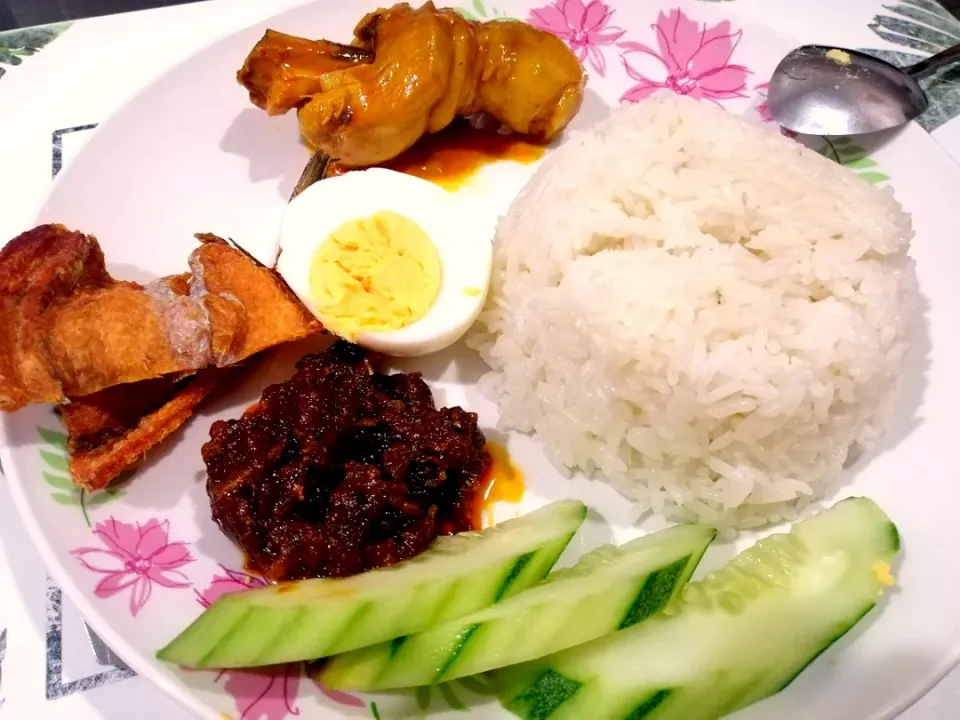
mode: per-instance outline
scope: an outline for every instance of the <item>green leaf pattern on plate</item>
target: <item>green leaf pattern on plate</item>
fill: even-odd
[[[490,685],[489,685],[477,678],[471,677],[466,677],[458,680],[457,682],[470,691],[476,694],[490,696],[496,695],[496,690]]]
[[[960,43],[960,22],[932,0],[903,0],[883,7],[892,15],[877,14],[868,27],[882,39],[906,49],[902,51],[868,48],[864,51],[899,66],[909,65],[950,45]],[[44,464],[49,470],[42,473],[45,483],[51,488],[50,497],[56,503],[81,509],[87,525],[91,525],[88,512],[123,496],[124,489],[109,489],[90,496],[70,481],[66,434],[60,431],[38,426],[37,431],[45,447],[39,451]],[[919,121],[928,132],[960,114],[960,69],[949,69],[925,81],[924,85],[931,102],[931,108]],[[31,56],[47,45],[69,27],[70,22],[0,33],[0,64],[20,65],[23,57]],[[489,697],[495,695],[495,690],[478,678],[465,678],[439,686],[417,688],[413,694],[420,711],[427,712],[437,701],[456,711],[467,711],[468,707],[454,689],[454,685],[476,696]],[[868,156],[868,151],[848,138],[831,138],[817,151],[852,170],[871,183],[883,183],[890,177],[879,170],[877,162]],[[469,6],[455,8],[463,17],[477,21],[509,18],[502,10],[487,5],[481,0],[471,0]],[[376,703],[371,703],[369,708],[375,720],[380,720],[381,716]],[[723,3],[735,0],[701,0],[705,2]],[[0,77],[6,72],[0,66]]]
[[[431,688],[428,686],[423,686],[415,689],[415,697],[418,708],[422,711],[427,711],[429,707],[431,698]]]
[[[443,710],[450,709],[461,712],[467,712],[471,709],[471,705],[478,701],[485,701],[496,695],[495,689],[484,681],[476,677],[467,677],[439,685],[418,687],[411,691],[417,707],[423,714],[435,709]]]
[[[471,0],[469,7],[458,7],[454,8],[457,12],[467,19],[477,21],[482,21],[496,19],[513,19],[506,15],[502,10],[488,6],[481,0]]]
[[[61,476],[46,472],[43,472],[43,477],[46,483],[52,487],[61,490],[72,491],[76,489],[76,487],[68,477]]]
[[[437,688],[444,700],[451,708],[457,711],[467,711],[468,709],[466,705],[458,698],[451,687],[452,683],[438,685]]]
[[[61,451],[66,452],[68,441],[67,435],[61,431],[38,427],[38,432],[42,440],[46,443],[53,446]]]
[[[933,0],[903,0],[882,7],[890,14],[877,14],[868,26],[877,36],[903,49],[898,51],[864,47],[863,51],[901,67],[909,65],[954,44],[960,44],[960,21]],[[918,119],[919,124],[927,130],[932,131],[960,114],[960,68],[955,66],[946,69],[921,82],[931,103],[930,109]]]
[[[859,174],[862,179],[874,184],[880,184],[889,180],[889,176],[879,170],[877,161],[869,157],[869,151],[856,143],[851,139],[844,137],[824,138],[824,144],[817,150],[820,154],[846,167]]]
[[[46,469],[41,473],[46,484],[52,489],[50,496],[53,501],[62,505],[81,508],[88,528],[91,524],[87,512],[85,500],[85,492],[73,484],[69,476],[69,462],[66,452],[67,439],[63,432],[39,426],[37,430],[41,440],[45,445],[39,451],[40,457]]]
[[[45,468],[42,474],[43,480],[51,490],[50,496],[53,501],[61,505],[80,508],[87,526],[91,526],[89,512],[123,496],[126,492],[120,488],[109,488],[93,495],[89,495],[82,489],[73,484],[69,476],[69,461],[67,453],[67,435],[61,431],[40,426],[36,428],[42,444],[39,454]]]
[[[40,450],[40,455],[45,464],[55,470],[62,472],[69,472],[69,461],[66,455],[53,451]]]
[[[0,64],[15,66],[21,64],[24,57],[33,55],[48,44],[69,27],[71,23],[59,23],[48,25],[0,32]],[[5,72],[4,68],[0,67],[0,78]]]
[[[80,495],[84,492],[80,489],[79,493],[69,492],[71,493],[51,493],[50,497],[56,502],[62,505],[71,506],[78,506],[81,502]],[[90,525],[89,519],[85,516],[88,526]]]

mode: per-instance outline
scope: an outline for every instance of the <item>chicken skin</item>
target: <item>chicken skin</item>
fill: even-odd
[[[323,40],[313,41],[269,30],[249,55],[237,76],[239,82],[249,90],[251,102],[272,115],[282,114],[300,105],[322,90],[320,79],[324,73],[347,68],[362,62],[369,62],[373,57],[371,52],[358,47],[342,45]]]
[[[487,114],[513,131],[548,143],[574,118],[582,101],[585,76],[581,64],[563,42],[551,34],[515,20],[499,20],[481,23],[468,20],[450,8],[437,8],[430,2],[416,9],[405,3],[371,13],[359,21],[352,46],[296,39],[269,32],[252,51],[237,78],[250,92],[252,101],[272,114],[281,114],[297,106],[302,136],[310,145],[348,167],[364,167],[384,163],[408,149],[424,134],[440,132],[458,116]]]

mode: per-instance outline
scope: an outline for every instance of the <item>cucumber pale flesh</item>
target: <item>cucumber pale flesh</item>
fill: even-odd
[[[900,547],[896,527],[872,501],[857,497],[839,503],[831,509],[797,524],[789,534],[774,535],[759,542],[703,581],[688,584],[678,600],[659,615],[642,624],[544,658],[498,671],[493,678],[505,708],[528,720],[714,720],[778,692],[791,682],[811,661],[854,626],[873,607],[892,580],[888,570]]]
[[[690,525],[674,527],[618,547],[606,545],[584,556],[574,568],[552,572],[544,582],[501,603],[434,628],[390,642],[367,647],[332,658],[318,678],[328,688],[356,690],[381,690],[439,683],[543,656],[602,636],[646,619],[661,610],[683,588],[716,533],[712,528]]]
[[[341,579],[313,579],[280,584],[222,596],[157,655],[160,659],[193,668],[253,667],[319,658],[407,635],[487,607],[542,580],[583,522],[587,508],[578,501],[562,501],[483,531],[438,538],[426,553],[392,566]]]

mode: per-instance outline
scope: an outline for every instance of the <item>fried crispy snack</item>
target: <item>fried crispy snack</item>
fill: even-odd
[[[56,402],[87,395],[112,386],[215,366],[226,367],[269,347],[321,331],[318,324],[276,274],[214,236],[197,236],[203,243],[189,258],[191,273],[161,279],[146,286],[114,280],[105,269],[104,258],[95,238],[55,225],[44,225],[20,235],[0,250],[0,410],[10,411],[34,402]]]
[[[73,482],[89,492],[104,488],[124,471],[131,469],[141,462],[149,450],[160,443],[186,422],[200,403],[235,372],[235,368],[202,370],[197,375],[155,378],[128,385],[118,385],[61,405],[57,409],[68,432],[70,469]]]
[[[480,23],[468,20],[451,8],[436,8],[431,1],[416,9],[404,3],[369,14],[355,28],[353,46],[369,52],[372,61],[345,57],[344,46],[284,40],[278,52],[278,38],[268,33],[252,51],[238,77],[258,106],[276,115],[298,106],[301,135],[315,148],[351,168],[385,163],[413,145],[423,134],[441,131],[456,117],[486,113],[515,131],[547,142],[557,135],[579,111],[586,77],[576,55],[556,36],[519,21],[501,20]],[[277,71],[279,57],[292,69],[289,73]],[[325,54],[328,63],[318,61]]]

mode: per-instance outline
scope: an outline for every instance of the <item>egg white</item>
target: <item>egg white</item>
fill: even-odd
[[[324,321],[323,308],[317,307],[310,288],[310,270],[315,253],[330,234],[349,221],[370,217],[380,212],[391,211],[409,218],[420,226],[437,249],[441,266],[441,287],[433,303],[422,318],[399,330],[362,333],[352,339],[359,345],[391,356],[408,357],[425,355],[444,349],[462,337],[477,318],[485,302],[490,279],[492,256],[492,238],[497,219],[496,212],[474,195],[456,195],[426,180],[394,171],[374,168],[325,179],[310,186],[288,205],[280,232],[280,254],[276,268],[295,294],[320,321]],[[472,287],[480,292],[475,295],[468,293]]]
[[[486,216],[493,222],[494,231],[498,219],[506,214],[519,193],[532,177],[543,160],[542,158],[533,162],[525,163],[512,160],[498,160],[480,166],[456,188],[450,190],[457,198],[482,205]]]

